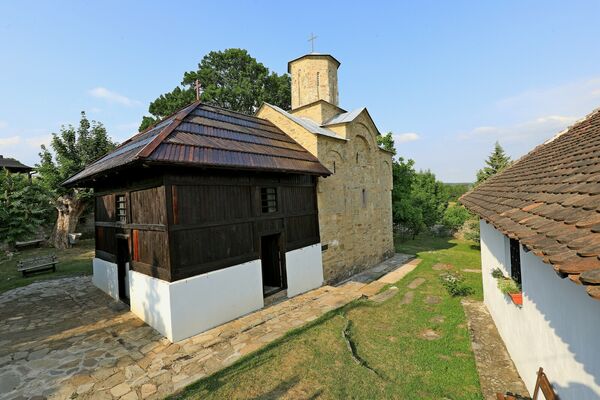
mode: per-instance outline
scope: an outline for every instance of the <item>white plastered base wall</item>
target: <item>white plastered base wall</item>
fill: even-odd
[[[287,283],[288,287],[287,292],[288,297],[292,297],[297,295],[319,287],[323,284],[323,271],[321,249],[321,243],[294,250],[286,253],[286,267]]]
[[[520,309],[498,289],[496,279],[491,276],[493,268],[500,268],[506,276],[510,276],[509,239],[483,220],[480,224],[481,232],[481,250],[484,296],[485,303],[490,312],[512,358],[529,391],[533,393],[538,367],[543,367],[558,394],[564,399],[574,399],[583,400],[600,398],[600,345],[597,338],[600,327],[600,302],[589,297],[583,288],[567,279],[560,279],[550,265],[544,263],[531,252],[524,252],[521,247],[521,263],[523,304]]]
[[[117,264],[106,261],[98,258],[93,258],[93,275],[92,280],[93,284],[113,298],[117,300],[119,299],[118,288],[118,269]]]
[[[128,271],[126,283],[129,295],[131,311],[174,343],[264,307],[261,260],[254,260],[249,262],[170,283],[135,271]],[[289,297],[320,287],[323,282],[323,273],[320,243],[286,253],[286,271]],[[117,265],[100,259],[94,259],[94,272],[93,283],[118,301],[118,288]]]
[[[260,259],[170,283],[134,271],[130,271],[130,303],[132,312],[174,342],[182,340],[263,307],[262,280]]]

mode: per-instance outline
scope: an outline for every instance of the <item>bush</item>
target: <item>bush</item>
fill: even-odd
[[[498,287],[502,293],[507,294],[513,293],[517,293],[521,292],[521,288],[519,284],[513,280],[509,278],[503,278],[505,277],[498,279]]]
[[[449,229],[454,230],[458,229],[464,225],[465,223],[471,216],[468,210],[464,206],[456,204],[450,204],[444,213],[442,219],[442,223],[445,227]]]
[[[448,272],[440,275],[440,280],[442,284],[453,297],[464,296],[470,295],[474,292],[473,288],[472,288],[464,283],[464,277],[457,273]]]
[[[493,277],[497,279],[504,278],[504,274],[502,270],[499,268],[494,268],[491,273],[492,277]]]
[[[477,219],[469,219],[465,224],[465,231],[464,235],[465,239],[470,240],[476,242],[479,246],[480,240],[480,231],[479,220]]]

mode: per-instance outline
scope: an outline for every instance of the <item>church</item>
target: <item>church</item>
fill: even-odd
[[[339,107],[338,75],[339,61],[331,55],[311,53],[288,62],[288,72],[291,76],[291,111],[285,111],[278,107],[265,103],[255,115],[270,121],[316,156],[333,174],[317,180],[317,199],[325,281],[330,283],[340,281],[393,255],[392,210],[391,206],[392,174],[392,154],[377,145],[377,137],[380,133],[366,108],[360,108],[349,112]]]
[[[392,155],[377,146],[377,129],[366,109],[347,112],[338,106],[337,69],[340,63],[329,55],[310,54],[289,63],[292,80],[292,110],[288,112],[268,104],[263,105],[253,117],[197,101],[146,130],[137,134],[66,181],[66,187],[93,187],[95,199],[95,257],[93,261],[93,283],[114,298],[128,304],[133,313],[174,342],[184,339],[261,308],[275,299],[295,296],[330,282],[339,281],[382,260],[393,253],[391,211]]]

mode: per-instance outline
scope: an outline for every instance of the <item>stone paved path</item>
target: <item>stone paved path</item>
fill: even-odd
[[[530,396],[515,367],[497,330],[492,318],[483,302],[463,300],[462,304],[466,314],[474,354],[479,375],[482,392],[486,400],[496,400],[496,393],[512,392],[526,397]]]
[[[289,330],[314,320],[326,312],[340,307],[362,296],[374,296],[378,301],[377,293],[390,279],[388,272],[400,277],[416,267],[418,260],[406,263],[410,256],[397,254],[390,259],[336,287],[325,286],[268,307],[188,339],[173,344],[92,285],[89,277],[77,277],[35,283],[0,295],[0,398],[13,399],[39,398],[58,399],[146,399],[162,398],[201,378],[213,373],[284,335]]]

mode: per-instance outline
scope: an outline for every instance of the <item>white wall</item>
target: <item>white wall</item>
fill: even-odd
[[[179,341],[261,308],[264,307],[261,265],[260,259],[174,282],[170,284],[171,303],[173,334],[169,339],[173,341]]]
[[[288,297],[292,297],[310,290],[319,287],[323,284],[323,273],[321,249],[321,243],[291,251],[286,253],[286,267],[287,283],[288,287],[287,292]]]
[[[131,311],[141,319],[157,330],[173,342],[182,340],[263,307],[262,279],[260,259],[170,283],[130,270]]]
[[[93,274],[92,281],[94,285],[111,296],[112,297],[117,300],[119,299],[118,286],[118,271],[117,264],[106,261],[98,258],[93,258]]]
[[[600,398],[600,342],[597,335],[600,330],[600,302],[589,297],[583,288],[567,279],[560,279],[549,264],[544,264],[534,253],[521,251],[521,260],[523,299],[523,307],[518,307],[497,288],[496,280],[491,276],[492,268],[500,267],[508,276],[510,271],[508,239],[491,225],[481,221],[481,253],[485,304],[488,308],[515,364],[528,389],[533,392],[538,367],[543,367],[557,392],[565,400],[572,399],[583,400]]]

